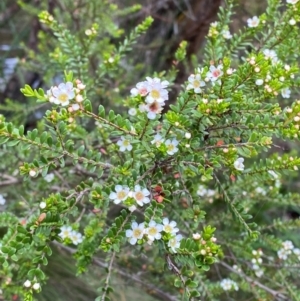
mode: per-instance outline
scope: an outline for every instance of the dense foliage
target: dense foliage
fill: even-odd
[[[40,32],[40,54],[28,51],[28,62],[23,62],[22,68],[41,68],[45,83],[53,82],[44,89],[25,85],[21,92],[45,110],[44,117],[32,131],[0,114],[1,169],[0,222],[1,229],[0,276],[2,293],[5,299],[38,300],[51,277],[45,269],[54,250],[58,258],[68,254],[76,259],[77,274],[88,274],[91,265],[105,268],[106,273],[97,276],[97,301],[111,300],[119,287],[113,283],[113,277],[121,277],[141,285],[149,294],[161,300],[300,300],[299,275],[300,246],[299,233],[300,220],[285,215],[287,208],[299,206],[300,194],[289,189],[290,178],[296,178],[300,159],[296,150],[288,150],[286,145],[296,145],[299,137],[300,115],[300,101],[296,99],[299,86],[299,55],[298,50],[300,7],[298,0],[269,0],[266,12],[260,16],[251,16],[239,32],[230,32],[231,17],[234,11],[234,1],[228,0],[218,15],[218,21],[211,24],[203,57],[193,73],[188,77],[176,99],[170,97],[179,64],[186,63],[186,41],[181,43],[175,55],[173,67],[169,70],[140,78],[138,83],[131,83],[141,66],[126,59],[126,55],[149,28],[154,20],[150,17],[133,29],[121,43],[122,32],[108,15],[130,14],[138,10],[139,6],[121,11],[104,1],[102,13],[95,13],[87,29],[66,28],[56,13],[36,12],[45,29]]]

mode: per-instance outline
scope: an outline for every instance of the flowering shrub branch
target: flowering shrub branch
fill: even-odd
[[[171,292],[163,298],[189,300],[222,298],[224,293],[239,299],[245,296],[289,300],[300,292],[293,284],[286,290],[278,279],[284,277],[271,265],[286,261],[292,264],[299,259],[299,249],[289,240],[285,241],[279,230],[299,229],[299,221],[285,221],[272,211],[273,207],[299,205],[299,194],[283,193],[284,173],[295,175],[300,162],[297,152],[282,154],[282,140],[297,141],[300,123],[300,101],[286,102],[290,98],[296,97],[299,84],[298,52],[293,42],[299,34],[300,7],[298,1],[287,1],[284,14],[278,13],[284,3],[271,0],[265,15],[248,18],[246,30],[231,35],[229,24],[234,1],[228,1],[226,9],[220,9],[219,21],[211,24],[204,60],[186,80],[177,98],[164,113],[176,70],[147,77],[128,89],[124,104],[129,108],[127,113],[117,114],[113,109],[105,113],[105,106],[97,103],[88,75],[88,65],[82,45],[47,12],[40,13],[40,18],[55,34],[66,58],[63,67],[73,72],[65,72],[64,81],[51,87],[46,91],[25,86],[21,91],[26,96],[49,105],[42,126],[26,133],[24,127],[6,121],[4,116],[0,115],[0,141],[4,155],[14,157],[14,167],[6,167],[18,179],[8,183],[3,180],[2,185],[20,182],[25,188],[23,215],[12,205],[1,214],[0,225],[8,229],[1,239],[0,261],[3,265],[0,276],[10,280],[3,284],[7,298],[16,292],[25,300],[33,300],[35,293],[41,292],[46,281],[46,275],[43,269],[51,255],[53,246],[64,246],[76,257],[78,273],[84,273],[98,254],[108,254],[107,274],[98,301],[108,300],[114,289],[111,285],[116,262],[129,266],[133,256],[142,254],[149,258],[142,267],[150,272],[151,265],[160,275],[160,281],[154,276],[146,280]],[[152,23],[152,18],[148,18],[133,31],[121,46],[114,48],[111,56],[101,58],[95,82],[104,87],[106,75],[115,78],[121,60]],[[185,60],[186,43],[181,43],[175,57],[177,61]],[[221,279],[218,281],[208,273],[212,264],[216,266]],[[288,270],[283,272],[287,280],[296,283],[297,278]],[[6,195],[0,196],[0,206],[5,206]],[[92,39],[96,31],[94,27],[86,34]],[[13,261],[20,266],[19,274]],[[11,150],[19,155],[10,155]],[[14,169],[19,166],[19,175]],[[65,245],[74,245],[71,250]]]

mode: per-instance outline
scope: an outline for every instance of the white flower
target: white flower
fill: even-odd
[[[130,151],[132,150],[132,144],[131,146],[130,141],[123,137],[120,138],[122,139],[118,141],[117,144],[120,148],[120,151],[123,152],[127,150]]]
[[[73,106],[71,108],[74,110],[72,111],[76,111],[80,109],[80,105],[76,103],[71,105]]]
[[[5,205],[6,201],[7,200],[3,197],[4,196],[0,194],[0,205]]]
[[[165,100],[168,100],[168,92],[165,88],[169,85],[169,82],[167,81],[162,81],[158,78],[155,78],[153,79],[149,77],[146,77],[148,85],[147,83],[148,94],[146,98],[146,102],[148,103],[152,103],[155,101],[157,101],[159,103],[164,103]]]
[[[283,248],[277,251],[277,256],[278,254],[279,259],[286,260],[291,253],[291,250],[287,250]]]
[[[273,177],[276,179],[280,178],[279,177],[278,174],[273,171],[274,170],[269,170],[268,173]]]
[[[61,232],[60,231],[59,235],[62,239],[69,238],[70,238],[72,231],[73,231],[71,227],[69,226],[63,226],[60,228]]]
[[[201,237],[202,236],[198,233],[194,233],[193,236],[194,241],[195,240],[199,240]]]
[[[80,90],[84,90],[86,88],[86,84],[85,86],[80,80],[77,85],[77,88]]]
[[[258,17],[256,16],[255,16],[251,19],[250,17],[247,21],[248,25],[248,27],[253,28],[258,26],[260,21]]]
[[[274,63],[278,62],[278,58],[276,52],[274,50],[267,49],[263,50],[263,52],[264,54],[266,59],[269,59]]]
[[[265,272],[261,269],[259,269],[255,271],[255,274],[259,279],[264,273]]]
[[[228,68],[230,69],[227,69],[226,73],[228,74],[226,75],[232,75],[235,71],[236,73],[236,70],[232,68]]]
[[[241,158],[241,157],[237,159],[234,163],[235,170],[236,169],[240,171],[243,171],[244,170],[244,166],[243,161],[244,163],[244,158]]]
[[[163,231],[166,231],[164,232],[174,234],[178,232],[179,230],[180,229],[176,228],[177,223],[175,221],[171,221],[171,223],[168,218],[164,218],[163,221]]]
[[[290,98],[291,92],[292,91],[288,88],[285,88],[281,90],[281,94],[283,98]]]
[[[155,144],[158,148],[164,141],[164,140],[161,135],[157,133],[154,137],[154,138],[151,142],[151,144]]]
[[[44,178],[45,181],[49,183],[53,181],[54,177],[55,177],[53,173],[48,173],[50,174],[47,174]]]
[[[264,82],[264,80],[262,79],[257,79],[255,82],[255,84],[259,86],[263,84]]]
[[[232,36],[229,30],[223,30],[222,33],[222,37],[223,35],[224,39],[231,39],[232,37]]]
[[[167,148],[167,153],[170,155],[172,155],[178,151],[177,145],[180,143],[175,138],[171,140],[169,139],[165,141],[165,144]]]
[[[32,286],[34,290],[39,290],[41,286],[40,285],[39,283],[34,283],[33,286]]]
[[[191,137],[191,133],[187,132],[185,134],[185,138],[188,139],[192,138]]]
[[[300,261],[300,249],[298,248],[294,248],[293,251],[293,253],[297,256],[299,261]]]
[[[119,204],[121,202],[126,200],[128,196],[130,191],[128,186],[116,185],[115,188],[115,192],[111,192],[109,196],[109,199],[113,200],[115,204]]]
[[[294,248],[294,246],[292,242],[288,240],[289,241],[286,241],[282,242],[282,245],[285,250],[293,250]]]
[[[300,0],[287,0],[287,3],[295,5],[293,4],[295,4]]]
[[[212,65],[211,65],[209,69],[210,70],[206,75],[207,79],[208,78],[213,82],[217,81],[219,78],[220,77],[223,75],[223,70],[222,72],[223,65],[219,65],[216,67]]]
[[[92,34],[92,30],[88,29],[86,31],[85,29],[85,33],[88,37],[89,36]]]
[[[135,185],[134,191],[131,191],[129,195],[135,199],[138,205],[143,206],[143,204],[146,204],[150,202],[149,196],[150,194],[149,190],[148,190],[145,188],[141,188],[141,186],[139,185]]]
[[[201,76],[200,74],[196,74],[196,75],[193,74],[189,76],[188,81],[189,82],[187,86],[187,90],[189,90],[193,89],[195,93],[201,93],[202,91],[203,90],[199,87],[202,87],[206,85],[204,81],[201,80]]]
[[[141,82],[137,83],[136,88],[131,89],[130,93],[131,93],[132,96],[138,96],[136,95],[146,96],[148,93],[148,82],[144,81],[145,82]]]
[[[177,250],[180,246],[180,242],[182,239],[183,238],[181,234],[179,234],[175,236],[170,239],[168,243],[168,247],[174,252],[172,253],[177,253],[177,252],[176,248]]]
[[[28,288],[31,286],[31,282],[28,280],[26,280],[23,285]]]
[[[294,26],[296,24],[296,20],[292,18],[292,19],[289,20],[289,24],[292,26]]]
[[[76,102],[80,102],[79,103],[83,101],[83,99],[84,99],[82,95],[78,94],[78,96],[77,94],[75,98]]]
[[[204,185],[199,185],[197,192],[197,196],[198,195],[202,197],[213,197],[216,193],[216,191],[211,189],[207,189]]]
[[[145,232],[147,235],[149,240],[154,241],[155,239],[157,240],[161,238],[161,233],[160,233],[163,229],[163,225],[159,224],[158,224],[153,220],[149,222],[148,227],[145,231]]]
[[[46,202],[41,202],[39,206],[41,209],[45,209],[47,205]]]
[[[76,245],[77,245],[83,241],[83,237],[82,234],[76,231],[72,231],[70,234],[69,238],[71,239],[73,244]]]
[[[300,249],[299,248],[295,248],[294,247],[293,252],[296,256],[300,256]]]
[[[137,240],[142,239],[145,231],[144,227],[144,223],[139,224],[136,222],[132,222],[130,230],[126,230],[126,237],[131,239],[129,241],[132,245],[136,244]]]
[[[149,103],[149,99],[146,99],[146,102],[148,102],[143,108],[147,112],[147,117],[151,120],[155,119],[157,114],[160,114],[162,112],[164,104],[166,103],[162,102],[158,102],[157,100],[152,101],[152,99],[150,103]]]
[[[75,93],[74,91],[73,84],[70,82],[66,82],[68,83],[62,83],[57,86],[51,88],[51,92],[52,92],[54,98],[52,100],[53,103],[58,104],[62,104],[60,105],[65,106],[69,105],[70,102],[69,101],[75,97]]]
[[[135,108],[131,108],[128,110],[128,114],[132,116],[135,116],[137,114],[137,110]]]
[[[167,81],[166,80],[162,81],[158,78],[154,78],[146,77],[147,82],[148,86],[153,86],[158,85],[163,89],[167,88],[168,87],[170,83]]]
[[[37,174],[36,170],[32,169],[29,171],[29,175],[32,177],[35,177]]]
[[[259,187],[258,186],[255,190],[255,192],[262,195],[266,195],[267,193],[263,188]]]
[[[224,289],[222,290],[228,291],[234,289],[237,291],[238,289],[237,283],[234,281],[230,279],[224,279],[220,282],[220,286]]]

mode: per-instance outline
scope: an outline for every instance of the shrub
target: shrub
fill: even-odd
[[[24,127],[13,124],[0,117],[1,164],[2,185],[7,187],[0,200],[5,209],[1,214],[0,224],[5,230],[1,242],[1,273],[3,294],[7,300],[16,295],[25,300],[33,300],[33,294],[41,292],[47,277],[44,271],[53,248],[60,248],[74,255],[77,261],[77,274],[85,273],[91,263],[106,268],[106,275],[99,279],[99,296],[96,300],[108,300],[115,287],[111,285],[112,274],[117,273],[145,285],[148,291],[163,300],[227,300],[229,296],[235,300],[257,298],[264,300],[298,300],[299,293],[297,271],[293,269],[300,259],[299,240],[295,231],[300,227],[299,219],[289,219],[281,213],[285,208],[299,205],[299,193],[286,190],[287,177],[296,177],[300,160],[295,150],[287,152],[282,141],[297,141],[300,121],[300,100],[288,103],[288,99],[296,97],[298,84],[298,47],[300,8],[299,2],[270,0],[265,14],[249,18],[245,28],[234,34],[229,31],[230,17],[233,11],[233,1],[228,1],[225,8],[221,8],[218,21],[211,24],[207,39],[204,58],[182,87],[176,101],[172,102],[169,96],[177,69],[143,78],[125,96],[124,104],[128,107],[128,114],[123,111],[119,114],[101,104],[95,110],[98,80],[102,81],[101,91],[105,91],[105,76],[120,82],[118,67],[125,53],[142,33],[151,25],[152,19],[148,18],[131,33],[121,46],[115,47],[113,56],[100,58],[96,80],[89,80],[89,65],[77,40],[46,11],[38,16],[57,36],[57,57],[65,71],[62,82],[49,88],[46,92],[41,88],[37,90],[27,85],[21,90],[24,95],[51,106],[36,129],[25,132]],[[185,53],[186,43],[182,42],[175,56],[176,63],[186,60]],[[100,43],[92,31],[87,37],[92,45]]]

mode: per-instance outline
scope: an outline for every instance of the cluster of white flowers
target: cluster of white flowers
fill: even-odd
[[[139,206],[143,206],[144,204],[148,204],[150,201],[150,192],[147,188],[143,188],[139,185],[135,185],[134,189],[132,191],[128,186],[124,185],[116,185],[115,187],[115,191],[111,192],[109,196],[109,199],[114,200],[112,201],[116,204],[126,201],[129,197],[134,199]],[[129,209],[133,212],[136,208],[135,206],[131,206]]]
[[[62,231],[59,234],[59,236],[63,239],[69,238],[72,242],[74,245],[78,245],[78,244],[82,243],[84,236],[83,238],[82,234],[74,230],[69,226],[62,226],[60,230]]]
[[[158,148],[163,142],[167,148],[167,154],[172,155],[173,155],[178,151],[178,147],[179,142],[176,138],[170,139],[165,140],[158,132],[154,137],[154,138],[151,142],[151,144],[155,144]]]
[[[212,22],[210,25],[209,31],[208,34],[209,37],[215,37],[219,35],[218,27],[220,23],[218,22]],[[224,39],[231,39],[232,37],[232,36],[229,30],[228,31],[228,26],[227,26],[221,30],[221,35],[222,35]]]
[[[253,250],[252,253],[254,257],[253,257],[251,261],[252,263],[252,269],[254,270],[255,274],[257,277],[261,277],[264,273],[264,271],[261,267],[260,265],[262,264],[262,259],[261,257],[263,253],[262,250],[258,249],[259,250]]]
[[[131,225],[131,229],[126,230],[126,236],[129,240],[130,244],[134,245],[141,239],[146,235],[147,240],[150,245],[156,240],[161,240],[162,236],[161,232],[164,232],[170,235],[170,238],[168,242],[168,246],[175,254],[178,247],[179,249],[181,238],[182,240],[182,235],[176,233],[180,230],[176,227],[177,223],[175,221],[171,221],[170,222],[168,218],[164,218],[162,224],[159,224],[152,220],[149,222],[148,227],[145,227],[145,223],[138,223],[134,221]]]
[[[163,81],[158,78],[154,78],[146,77],[146,81],[141,82],[137,83],[136,87],[130,90],[132,96],[136,96],[140,95],[141,97],[145,97],[145,103],[141,104],[139,107],[140,112],[147,112],[147,117],[152,120],[156,118],[156,115],[161,113],[165,104],[168,99],[168,94],[167,87],[169,86],[169,82],[165,80]],[[137,113],[136,109],[132,108],[128,110],[130,115],[134,115]]]
[[[264,56],[265,54],[265,59],[270,59],[274,65],[275,64],[278,63],[279,60],[278,59],[276,52],[274,50],[266,49],[264,50],[263,51]]]
[[[47,89],[46,95],[49,102],[59,105],[66,106],[70,105],[70,101],[74,99],[75,99],[76,103],[72,104],[68,110],[71,111],[69,112],[78,110],[80,108],[79,103],[81,103],[84,99],[82,93],[86,86],[79,80],[75,80],[76,86],[74,87],[72,82],[61,83],[57,86],[52,86],[48,91]]]
[[[198,68],[196,74],[191,74],[188,78],[188,83],[186,89],[189,90],[193,90],[195,94],[196,93],[202,93],[202,91],[201,87],[202,87],[206,86],[206,82],[210,81],[214,86],[215,82],[220,83],[220,78],[223,74],[223,65],[221,64],[217,66],[217,67],[213,65],[210,66],[209,70],[206,74],[204,78],[204,80],[202,80],[202,76],[203,70]]]
[[[233,290],[233,289],[237,291],[239,290],[238,286],[236,282],[230,279],[226,278],[227,279],[223,279],[220,283],[220,287],[221,286],[223,290],[228,291]]]
[[[263,195],[264,197],[267,193],[268,192],[264,189],[260,187],[256,187],[255,190],[256,193],[259,194]]]
[[[157,133],[154,137],[154,140],[151,141],[151,144],[155,144],[158,148],[162,143],[164,143],[167,149],[167,154],[172,155],[173,155],[178,151],[178,147],[179,142],[176,138],[170,139],[165,140],[161,135]],[[129,139],[126,138],[122,136],[120,140],[116,143],[118,144],[120,152],[131,151],[133,147],[132,146]]]
[[[25,286],[23,287],[29,288],[31,287],[35,290],[39,290],[41,286],[40,287],[40,283],[36,282],[37,283],[32,284],[30,280],[26,280],[23,285]]]
[[[236,160],[235,159],[234,165],[233,163],[235,169],[241,171],[243,171],[244,170],[244,166],[243,161],[244,163],[244,158],[240,157]]]
[[[0,205],[5,205],[6,201],[6,200],[2,194],[0,194]]]
[[[293,254],[297,257],[300,262],[300,250],[299,248],[295,248],[292,242],[290,241],[285,241],[283,242],[282,243],[282,248],[277,251],[277,252],[279,259],[283,260],[287,260],[290,255]]]
[[[205,187],[204,185],[200,185],[198,186],[197,195],[198,195],[202,197],[208,197],[210,198],[215,196],[216,192],[216,191]]]

